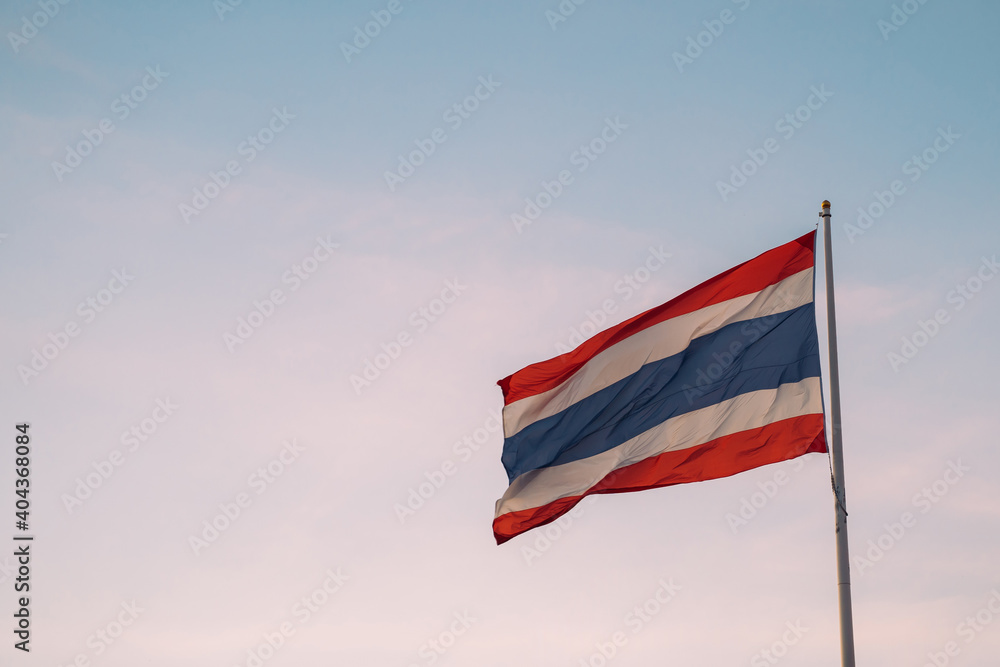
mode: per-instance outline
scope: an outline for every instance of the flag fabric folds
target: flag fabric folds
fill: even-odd
[[[719,478],[813,452],[826,452],[818,341],[814,303],[814,236],[813,232],[718,275],[666,303],[593,336],[571,352],[529,366],[500,381],[506,403],[503,412],[504,442],[502,460],[511,484],[496,506],[493,528],[498,545],[525,531],[554,521],[590,494],[634,491]]]

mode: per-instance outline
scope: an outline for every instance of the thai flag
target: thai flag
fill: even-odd
[[[535,527],[554,521],[590,494],[633,491],[720,478],[812,452],[827,452],[814,301],[814,232],[761,255],[711,279],[668,302],[598,334],[569,353],[527,367],[499,382],[505,398],[503,462],[511,485],[496,505],[493,529],[498,544]]]

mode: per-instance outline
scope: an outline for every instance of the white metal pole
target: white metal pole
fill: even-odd
[[[824,239],[830,373],[830,402],[832,437],[831,454],[836,511],[836,542],[842,661],[843,667],[856,667],[855,658],[848,537],[841,420],[838,357],[831,235],[831,224],[830,201],[823,201],[821,215],[824,220]]]

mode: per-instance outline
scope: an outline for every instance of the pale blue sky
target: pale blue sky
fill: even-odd
[[[9,36],[40,10],[38,3],[15,0],[0,8],[0,195],[4,423],[31,421],[33,437],[34,631],[30,658],[3,645],[13,664],[68,665],[80,654],[96,665],[241,665],[285,621],[296,631],[264,665],[428,665],[430,645],[466,611],[477,619],[433,665],[578,665],[620,630],[628,636],[609,665],[750,664],[798,621],[809,629],[781,660],[782,666],[836,664],[837,638],[832,502],[827,461],[821,455],[715,482],[596,499],[538,559],[534,533],[496,548],[490,530],[494,503],[507,485],[495,432],[473,453],[454,444],[483,430],[503,400],[495,381],[549,355],[608,298],[617,299],[617,322],[814,227],[821,200],[832,200],[852,550],[860,558],[905,511],[917,521],[878,563],[854,571],[859,664],[920,664],[956,640],[962,667],[992,667],[1000,650],[1000,615],[969,640],[957,627],[1000,590],[1000,466],[995,368],[1000,282],[984,262],[1000,250],[995,214],[1000,7],[990,2],[926,2],[885,40],[878,21],[892,21],[893,2],[585,2],[553,30],[546,16],[559,2],[451,3],[400,0],[401,10],[349,64],[340,47],[390,2],[243,2],[220,19],[212,3],[68,2],[15,52]],[[726,518],[781,469],[791,478],[748,525],[732,531]],[[510,219],[565,169],[574,180],[538,219],[518,233]],[[216,541],[195,555],[189,539],[243,492],[253,501]],[[277,288],[283,297],[270,318],[231,354],[223,337]],[[240,172],[189,225],[177,210],[232,160]],[[383,175],[440,127],[448,138],[392,192]],[[359,395],[349,379],[402,333],[414,341]],[[667,264],[626,301],[613,285],[644,262],[652,245],[672,254]],[[716,185],[771,138],[778,150],[725,202]],[[626,616],[655,593],[662,578],[682,586],[678,595],[636,633]],[[52,168],[104,120],[116,128],[61,181]],[[65,497],[117,449],[124,460],[79,507],[67,510]],[[456,472],[403,523],[394,508],[450,461]],[[350,578],[304,623],[294,606],[339,568]],[[92,637],[133,600],[145,611],[99,656]],[[278,458],[290,437],[305,449],[258,496],[250,475]],[[731,21],[681,73],[673,58],[726,10]],[[167,397],[179,406],[135,452],[122,443],[122,433],[151,419]],[[905,190],[861,236],[845,231],[897,179]],[[940,309],[948,320],[907,364],[889,360]],[[599,135],[609,119],[625,128],[582,173],[573,153]],[[18,371],[69,323],[80,330],[35,376]],[[320,238],[339,245],[296,290],[283,276],[313,254]],[[918,495],[959,462],[970,469],[924,514]],[[275,110],[294,116],[250,162],[240,144],[269,125]],[[478,89],[480,77],[499,84],[456,129],[444,114]],[[158,67],[166,75],[124,119],[113,104]],[[807,102],[815,89],[832,93],[790,137],[775,124]],[[438,320],[423,328],[418,315],[455,279],[464,289]],[[942,131],[952,139],[916,182],[905,164],[932,146]],[[978,272],[990,277],[971,301],[948,296]],[[0,568],[0,611],[13,613],[11,579]],[[111,300],[91,321],[78,306],[89,298]],[[122,269],[135,278],[118,293],[102,292]],[[0,488],[13,489],[9,450],[4,449]]]

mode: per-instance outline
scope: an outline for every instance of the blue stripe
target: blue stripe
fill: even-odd
[[[820,375],[820,364],[813,302],[793,310],[733,324],[694,340],[684,351],[662,360],[647,364],[632,375],[581,400],[559,413],[533,423],[505,440],[502,457],[510,482],[527,471],[584,459],[611,449],[671,418],[716,404],[745,393],[769,389]]]

